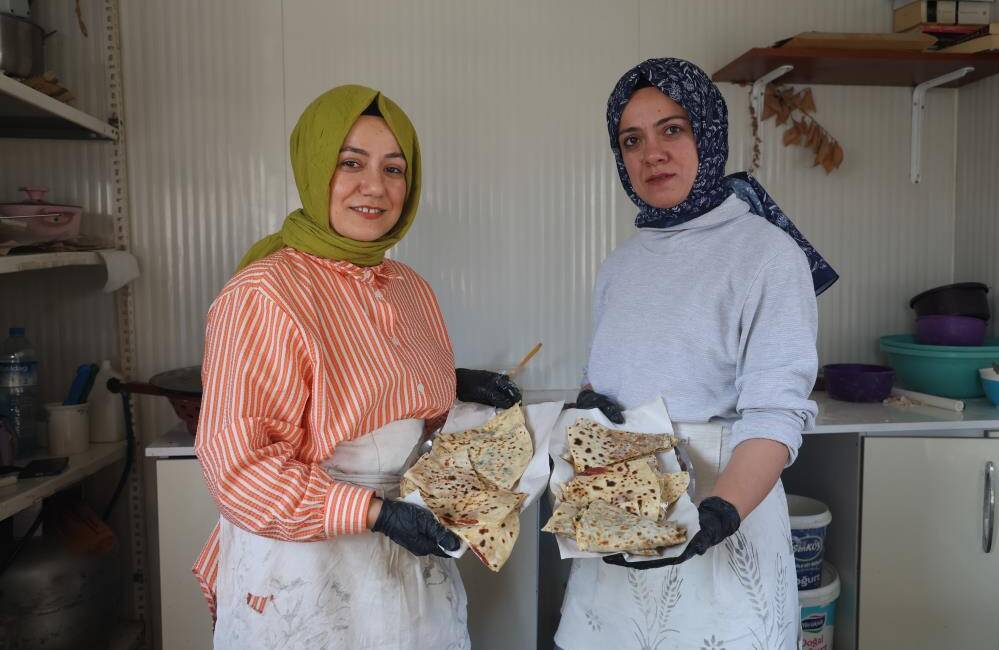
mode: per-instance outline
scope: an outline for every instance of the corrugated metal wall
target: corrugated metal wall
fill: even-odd
[[[992,77],[961,90],[959,103],[956,212],[955,281],[981,281],[991,286],[990,302],[995,313],[997,303],[994,292],[999,286],[999,78]],[[991,324],[993,336],[998,332],[994,317]]]
[[[40,357],[42,396],[48,401],[61,400],[70,384],[75,368],[81,363],[116,357],[114,301],[112,295],[100,293],[105,273],[96,268],[39,271],[0,276],[0,295],[3,299],[0,322],[5,338],[7,326],[25,325]],[[0,140],[0,202],[18,201],[22,199],[17,187],[36,185],[50,188],[47,200],[83,206],[83,231],[113,240],[112,144],[104,142],[76,142],[33,140]],[[107,37],[102,2],[82,2],[80,6],[88,37],[81,33],[73,2],[35,2],[33,18],[47,30],[57,32],[45,41],[46,69],[54,71],[63,85],[78,95],[74,106],[102,119],[109,118],[103,42]]]
[[[229,275],[242,251],[261,233],[272,227],[285,209],[285,149],[282,54],[281,3],[267,0],[179,0],[172,2],[122,2],[122,42],[126,108],[129,117],[127,154],[133,222],[133,251],[143,263],[143,274],[136,284],[135,322],[138,335],[137,365],[139,377],[147,378],[157,371],[200,363],[206,309]],[[176,421],[164,399],[145,399],[142,420],[152,428]]]
[[[445,311],[460,364],[503,367],[540,339],[547,345],[521,378],[527,387],[572,387],[585,360],[591,285],[600,262],[632,229],[633,208],[620,190],[606,143],[603,115],[606,96],[620,72],[646,56],[688,56],[711,72],[745,50],[805,30],[887,31],[890,9],[867,0],[745,0],[581,1],[387,0],[378,2],[181,0],[169,3],[133,0],[122,7],[131,190],[136,251],[146,271],[137,288],[138,366],[147,374],[200,360],[204,312],[244,250],[254,239],[274,230],[298,199],[286,163],[286,137],[305,103],[331,85],[357,81],[382,88],[404,106],[418,126],[426,157],[426,186],[419,221],[394,255],[417,269],[434,285]],[[953,268],[956,92],[931,92],[925,143],[925,184],[908,183],[909,89],[815,86],[820,121],[845,145],[845,166],[830,176],[809,167],[802,151],[779,146],[780,132],[765,124],[762,180],[785,209],[839,270],[844,279],[820,300],[822,361],[874,360],[878,335],[908,330],[907,298],[921,288],[950,280]],[[732,118],[732,170],[746,166],[750,149],[746,89],[724,85]]]

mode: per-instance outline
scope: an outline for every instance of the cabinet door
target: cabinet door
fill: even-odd
[[[219,514],[205,484],[198,461],[192,458],[160,460],[156,462],[156,472],[158,503],[160,601],[162,640],[161,650],[209,650],[212,646],[212,622],[208,607],[191,569],[211,531],[218,520]]]
[[[888,648],[925,649],[955,648],[970,649],[999,647],[999,537],[988,554],[983,548],[983,508],[986,462],[993,462],[997,469],[993,478],[999,481],[999,439],[867,438],[865,442],[860,555],[859,642],[860,649]]]

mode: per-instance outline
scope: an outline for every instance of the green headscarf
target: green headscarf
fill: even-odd
[[[381,263],[385,252],[401,240],[415,219],[420,197],[421,179],[421,165],[419,144],[413,125],[399,106],[378,91],[360,85],[346,85],[331,89],[314,100],[301,115],[291,135],[290,152],[293,171],[302,206],[288,215],[280,231],[255,243],[241,259],[239,269],[287,246],[322,258],[348,261],[360,266],[374,266]],[[399,222],[378,240],[367,242],[354,240],[337,234],[329,224],[329,188],[343,142],[355,121],[373,102],[394,135],[407,162],[405,173],[407,192]]]

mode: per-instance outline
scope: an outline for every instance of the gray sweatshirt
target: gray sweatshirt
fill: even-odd
[[[767,438],[787,445],[792,463],[801,443],[801,431],[813,424],[818,407],[808,398],[817,372],[817,308],[807,257],[790,237],[764,219],[749,212],[749,205],[733,195],[712,211],[679,226],[660,230],[643,229],[612,252],[598,272],[594,294],[592,343],[584,381],[630,408],[661,395],[674,422],[703,422],[718,418],[732,422],[731,447],[750,438]]]

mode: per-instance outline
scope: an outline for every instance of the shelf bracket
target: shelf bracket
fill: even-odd
[[[792,70],[793,66],[789,64],[785,64],[775,68],[755,81],[752,86],[751,95],[751,100],[754,113],[758,122],[762,122],[762,109],[766,86],[772,81],[786,74]]]
[[[931,89],[961,78],[974,70],[973,66],[967,66],[955,70],[949,73],[921,83],[914,88],[912,98],[911,140],[910,157],[910,181],[915,184],[921,182],[921,153],[923,121],[925,111],[926,93]]]

